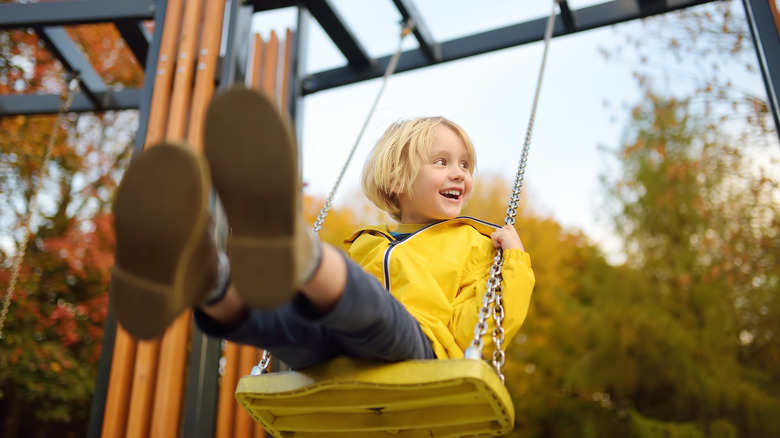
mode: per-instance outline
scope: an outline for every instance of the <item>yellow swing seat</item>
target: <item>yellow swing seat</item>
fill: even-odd
[[[332,361],[303,370],[242,377],[238,384],[235,396],[244,409],[269,433],[278,438],[339,437],[486,437],[506,434],[514,428],[514,408],[508,392],[493,368],[485,361],[468,359],[424,360],[388,363],[337,357]]]

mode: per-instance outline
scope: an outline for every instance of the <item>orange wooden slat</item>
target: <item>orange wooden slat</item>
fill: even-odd
[[[114,349],[111,361],[111,368],[107,395],[105,405],[101,436],[106,437],[118,437],[123,436],[127,425],[127,415],[133,378],[133,373],[136,351],[136,340],[118,324],[114,344]]]
[[[252,71],[250,77],[249,88],[260,89],[260,84],[262,83],[263,65],[263,50],[264,42],[259,34],[254,34],[251,60],[252,58]]]
[[[167,6],[163,34],[161,38],[161,43],[155,74],[153,93],[147,130],[146,147],[162,140],[166,131],[166,125],[170,100],[171,86],[175,61],[174,57],[178,46],[183,0],[169,0]]]
[[[140,406],[133,407],[132,400],[143,392],[141,388],[148,389],[148,369],[136,369],[136,359],[149,353],[148,348],[140,348],[135,340],[118,324],[115,340],[115,349],[112,359],[110,376],[101,436],[124,437],[130,423],[137,423],[136,419],[130,416],[139,411]],[[152,102],[149,113],[147,136],[145,143],[147,147],[161,133],[167,111],[167,101],[170,92],[163,75],[155,75]],[[164,27],[162,32],[160,53],[158,57],[158,71],[165,71],[168,59],[175,50],[178,33],[178,23],[181,12],[182,0],[172,0],[168,2],[164,23],[156,23]],[[145,379],[136,380],[135,375],[144,370]]]
[[[270,37],[268,42],[265,46],[265,50],[263,56],[263,73],[262,90],[266,92],[269,96],[275,96],[278,103],[278,98],[276,86],[277,82],[278,61],[279,49],[279,41],[275,32],[271,31]]]
[[[179,430],[183,399],[184,383],[186,372],[186,358],[190,336],[190,325],[191,313],[188,309],[180,315],[168,329],[163,336],[159,358],[158,371],[152,407],[152,415],[149,435],[154,438],[176,438],[179,434]],[[183,139],[189,116],[189,105],[193,92],[193,79],[195,68],[195,54],[201,32],[204,0],[191,0],[186,3],[176,66],[176,73],[173,78],[173,90],[166,137],[174,141]]]
[[[228,342],[224,352],[225,366],[223,374],[220,383],[217,418],[217,429],[216,438],[233,438],[234,434],[234,417],[238,406],[234,396],[235,389],[238,382],[238,375],[240,351],[240,347],[237,343]]]
[[[183,398],[184,384],[189,337],[192,316],[191,311],[187,310],[180,315],[174,322],[163,337],[158,365],[158,371],[153,403],[153,412],[149,436],[155,438],[174,438],[179,436],[179,429]]]
[[[126,438],[148,438],[154,389],[157,375],[157,369],[160,346],[160,338],[148,341],[138,341],[132,389],[126,434]]]
[[[775,0],[767,0],[770,8],[770,12],[771,12],[778,36],[780,36],[780,12],[778,12],[778,8],[777,4]]]
[[[225,0],[208,0],[204,20],[204,30],[198,54],[197,71],[192,102],[192,110],[187,137],[191,145],[196,151],[201,152],[203,147],[203,131],[202,122],[209,102],[213,95],[215,86],[214,81],[221,42]]]
[[[162,139],[162,133],[166,131],[164,127],[166,121],[170,124],[169,103],[172,99],[171,92],[171,83],[175,61],[173,56],[179,44],[179,37],[183,3],[179,0],[172,0],[168,5],[161,44],[161,51],[158,60],[152,103],[150,110],[150,119],[146,142],[147,147]],[[126,436],[130,438],[139,437],[148,437],[151,430],[151,423],[157,386],[157,376],[162,339],[139,342],[136,360],[133,387],[128,414],[128,422]]]
[[[290,96],[289,91],[289,82],[291,71],[291,61],[292,63],[291,54],[293,49],[294,35],[290,29],[286,29],[286,34],[283,55],[283,62],[281,76],[280,99],[280,108],[283,113],[288,115],[290,101],[289,100]]]
[[[201,21],[204,3],[202,0],[190,0],[186,2],[184,19],[181,32],[181,38],[177,56],[172,97],[166,134],[166,138],[174,141],[184,139],[189,113],[192,94],[192,83],[194,75],[197,49],[201,32]]]

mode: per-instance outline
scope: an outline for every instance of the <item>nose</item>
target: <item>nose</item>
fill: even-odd
[[[451,166],[451,169],[449,173],[449,178],[456,181],[460,181],[464,179],[465,177],[466,170],[459,164]]]

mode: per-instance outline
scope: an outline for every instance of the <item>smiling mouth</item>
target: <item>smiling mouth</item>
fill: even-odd
[[[453,200],[459,200],[459,199],[461,195],[460,191],[454,190],[449,190],[445,191],[439,193],[446,198]]]

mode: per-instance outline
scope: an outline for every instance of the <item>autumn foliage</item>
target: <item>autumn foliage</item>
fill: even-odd
[[[6,299],[12,260],[24,251],[19,279],[11,297],[9,310],[0,341],[0,426],[4,437],[29,436],[83,436],[88,418],[107,310],[107,290],[114,253],[114,240],[110,201],[122,170],[127,164],[137,118],[134,112],[68,115],[56,127],[57,115],[9,116],[0,119],[0,286]],[[60,93],[65,97],[67,86],[61,67],[31,29],[0,30],[0,94]],[[111,24],[69,27],[68,32],[86,53],[105,82],[111,86],[138,86],[144,75]],[[28,224],[25,220],[34,195],[39,205]],[[42,168],[44,153],[50,142],[53,146],[49,166]],[[29,227],[31,234],[26,248],[18,247]],[[42,192],[34,193],[40,179],[42,183]]]

